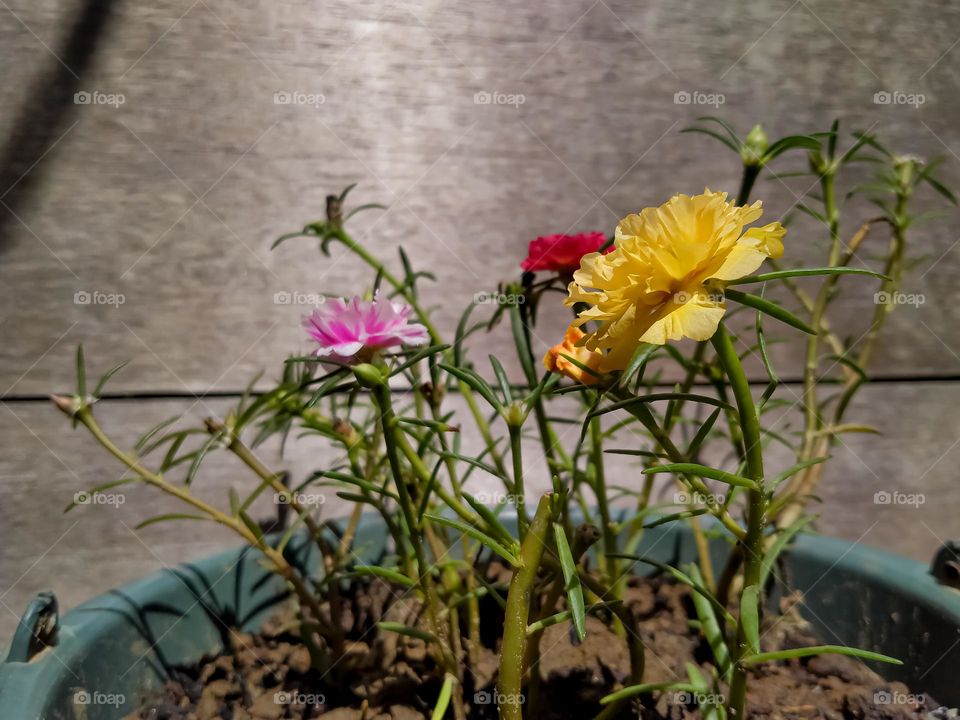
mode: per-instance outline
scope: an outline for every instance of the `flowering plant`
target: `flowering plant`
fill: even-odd
[[[401,249],[402,273],[395,273],[348,234],[343,208],[349,190],[328,198],[327,217],[280,239],[313,238],[326,255],[338,243],[369,266],[375,278],[368,295],[330,301],[303,319],[313,352],[287,359],[279,383],[247,396],[223,420],[209,419],[202,428],[182,428],[169,421],[148,431],[131,453],[118,448],[95,419],[94,406],[114,368],[88,393],[82,347],[77,353],[78,391],[54,401],[128,470],[122,479],[89,492],[139,480],[183,501],[191,512],[146,520],[208,520],[230,529],[262,554],[268,566],[285,580],[298,604],[301,634],[319,673],[346,705],[362,703],[349,689],[351,646],[360,632],[342,597],[355,584],[379,582],[417,598],[417,610],[404,623],[378,618],[376,630],[425,642],[435,675],[433,719],[477,717],[469,693],[487,693],[492,680],[479,680],[485,635],[497,635],[496,700],[504,720],[539,717],[541,640],[549,627],[567,622],[575,639],[585,639],[588,616],[607,624],[626,647],[630,670],[609,682],[590,711],[598,718],[616,718],[632,700],[670,691],[691,692],[709,717],[744,718],[752,667],[829,652],[897,663],[875,651],[833,645],[767,649],[759,637],[780,554],[813,520],[806,510],[858,388],[890,304],[879,305],[862,343],[844,341],[827,316],[839,282],[876,283],[891,297],[901,284],[912,194],[925,182],[953,202],[956,198],[931,175],[935,165],[890,153],[871,135],[857,133],[848,149],[839,152],[840,127],[812,135],[790,136],[770,144],[759,127],[742,140],[723,122],[712,118],[689,130],[708,133],[739,153],[744,175],[735,200],[720,192],[673,196],[663,204],[628,215],[617,226],[612,246],[601,233],[545,236],[532,242],[515,293],[531,301],[500,304],[481,320],[470,305],[451,338],[438,330],[420,299],[420,274]],[[658,567],[692,593],[696,629],[712,655],[710,677],[695,669],[676,682],[650,682],[638,617],[623,601],[627,578],[640,563]],[[822,210],[801,206],[826,228],[830,253],[823,267],[780,267],[786,229],[779,221],[755,227],[763,211],[748,199],[764,167],[787,152],[804,153],[820,187]],[[321,436],[340,450],[343,462],[319,469],[295,489],[315,483],[334,484],[352,507],[346,520],[319,517],[316,508],[299,502],[285,474],[271,470],[253,453],[264,439],[293,430]],[[768,325],[805,336],[804,425],[794,464],[774,470],[764,452],[769,441],[783,439],[763,424],[781,383],[768,353]],[[849,164],[867,154],[884,168],[876,185],[884,215],[865,224],[844,244],[836,183]],[[212,451],[233,452],[256,478],[219,508],[193,494],[191,483]],[[698,563],[672,568],[636,552],[645,530],[668,523],[688,524],[699,554]],[[566,282],[572,323],[538,364],[536,298]],[[512,379],[496,356],[477,364],[469,358],[470,338],[494,329],[506,317],[522,375]],[[380,516],[392,551],[378,564],[362,563],[352,551],[356,529],[365,511]],[[263,491],[287,494],[294,519],[265,527],[251,518],[253,503]],[[880,224],[888,226],[892,241],[881,268],[852,267],[857,250]],[[531,433],[539,442],[553,489],[533,498],[524,462]],[[642,481],[622,480],[617,501],[605,465],[609,452],[633,455],[642,465]],[[515,524],[467,488],[474,473],[500,485],[516,514]],[[826,345],[839,359],[840,399],[820,400],[821,350]],[[296,536],[316,545],[322,558],[319,574],[296,563],[286,550]],[[448,406],[454,393],[478,432],[479,448],[466,449]],[[757,356],[769,379],[763,391],[755,394],[742,364],[744,354]],[[666,479],[683,491],[676,504],[651,504],[656,478]],[[710,560],[708,532],[730,539],[729,557],[719,569]],[[481,627],[481,601],[502,608],[493,628]],[[727,447],[732,451],[729,463],[707,463],[707,449]],[[796,310],[766,297],[766,287],[786,289]],[[670,392],[657,388],[672,371],[682,378]],[[558,419],[580,430],[573,436],[558,431]],[[631,447],[609,447],[626,436]]]

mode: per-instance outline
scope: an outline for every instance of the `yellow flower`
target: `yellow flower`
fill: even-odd
[[[590,305],[574,323],[578,326],[593,320],[600,325],[581,342],[586,349],[605,353],[600,368],[607,371],[625,368],[640,342],[660,344],[685,337],[705,341],[714,334],[725,311],[723,296],[703,284],[708,280],[728,281],[738,279],[755,271],[767,257],[777,258],[782,255],[785,229],[777,222],[744,231],[744,227],[762,216],[761,203],[738,207],[726,201],[726,193],[706,191],[699,196],[676,195],[659,208],[648,208],[624,218],[616,228],[615,249],[608,254],[592,253],[584,256],[571,284],[565,304],[586,303]]]
[[[574,358],[583,365],[599,372],[598,367],[602,358],[602,354],[577,345],[585,335],[580,329],[571,324],[566,331],[563,342],[551,348],[545,356],[543,362],[548,371],[562,374],[575,381],[585,385],[595,384],[598,379],[597,375],[587,372],[562,355]]]

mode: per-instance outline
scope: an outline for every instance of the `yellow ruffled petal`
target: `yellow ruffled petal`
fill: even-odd
[[[663,344],[672,340],[679,340],[685,337],[700,341],[710,339],[716,331],[725,313],[725,307],[706,299],[699,298],[680,306],[655,323],[640,337],[640,341],[655,344]]]
[[[579,347],[604,353],[601,366],[604,370],[624,368],[640,341],[661,344],[686,337],[704,341],[714,334],[726,308],[705,292],[704,284],[708,279],[733,280],[755,272],[767,257],[779,257],[783,251],[784,228],[777,222],[758,228],[744,229],[762,216],[762,203],[738,207],[727,201],[727,194],[708,190],[697,196],[676,195],[659,207],[644,209],[623,219],[617,226],[613,251],[606,255],[592,254],[584,257],[571,285],[566,304],[584,303],[589,306],[573,324],[581,326],[589,322],[594,330],[577,343]]]
[[[768,256],[762,252],[742,244],[738,244],[732,249],[719,269],[712,273],[711,277],[716,279],[729,281],[738,279],[751,274],[759,268]]]
[[[780,258],[785,250],[782,240],[787,230],[778,222],[774,222],[759,228],[752,228],[746,231],[738,244],[754,247],[767,256],[774,259]]]

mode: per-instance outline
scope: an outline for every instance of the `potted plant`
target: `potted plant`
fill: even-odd
[[[845,146],[839,129],[769,141],[759,125],[742,139],[720,119],[706,117],[695,127],[737,152],[744,172],[739,193],[680,194],[620,221],[614,234],[550,235],[531,242],[521,278],[473,300],[451,336],[434,325],[419,292],[425,278],[400,249],[401,271],[395,273],[350,234],[347,202],[349,190],[328,198],[326,217],[280,239],[312,238],[326,255],[340,245],[370,267],[374,279],[365,293],[327,300],[302,321],[313,351],[286,360],[279,382],[264,392],[250,391],[227,416],[190,428],[171,420],[148,430],[131,451],[120,448],[96,419],[96,400],[120,365],[89,384],[83,349],[77,349],[77,391],[53,402],[125,468],[123,478],[87,491],[101,494],[138,481],[183,501],[183,512],[143,522],[213,522],[237,534],[245,548],[117,591],[58,620],[52,595],[34,601],[0,674],[0,706],[8,718],[208,717],[498,718],[740,717],[769,715],[780,705],[873,717],[908,716],[941,702],[958,702],[944,658],[960,625],[960,601],[915,563],[812,535],[811,503],[837,437],[865,427],[848,419],[882,326],[900,291],[914,192],[925,185],[956,201],[932,174],[937,164],[891,153],[871,135],[857,132]],[[822,224],[830,249],[822,267],[780,265],[792,241],[780,221],[759,225],[763,206],[750,195],[767,164],[787,153],[805,153],[822,207],[797,206]],[[767,351],[772,335],[804,336],[803,423],[796,443],[767,422],[784,389]],[[321,436],[340,449],[342,460],[297,482],[261,461],[256,448],[274,434]],[[191,485],[212,452],[232,452],[252,473],[220,506],[197,497]],[[877,181],[849,193],[875,201],[882,212],[848,237],[836,197],[850,163],[873,160]],[[849,343],[829,317],[841,281],[878,295],[862,340]],[[469,338],[503,328],[512,335],[520,377],[510,378],[503,358],[472,359]],[[533,347],[546,330],[538,312],[560,292],[573,321],[541,363]],[[526,467],[534,437],[551,475],[552,491],[534,497]],[[322,518],[311,495],[332,486],[353,507],[347,518]],[[882,230],[890,240],[881,267],[862,267],[856,250]],[[251,517],[253,503],[266,494],[287,512],[269,527]],[[640,467],[627,478],[607,473],[610,454],[629,455]],[[773,467],[766,451],[772,442],[788,444],[796,457],[788,467]],[[749,359],[765,369],[768,383],[754,389],[743,367]],[[676,486],[671,503],[654,502],[657,479]],[[946,581],[956,561],[948,548],[936,563]],[[480,497],[471,488],[482,478],[497,491]],[[480,446],[470,447],[460,429],[471,423]],[[790,294],[793,310],[766,294]],[[911,611],[921,626],[902,624]],[[456,394],[464,411],[449,409]]]

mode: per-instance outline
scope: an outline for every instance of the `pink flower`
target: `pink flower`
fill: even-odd
[[[430,339],[427,330],[423,325],[408,321],[412,309],[408,306],[394,303],[388,299],[376,298],[370,302],[354,296],[350,301],[338,298],[325,303],[303,318],[303,326],[312,339],[321,346],[313,353],[320,359],[327,359],[345,362],[367,362],[375,353],[388,350],[403,345],[423,345]]]
[[[574,235],[558,234],[540,237],[530,242],[527,258],[520,264],[524,271],[553,271],[570,274],[580,268],[580,259],[586,254],[598,251],[607,240],[602,232],[591,232]]]

